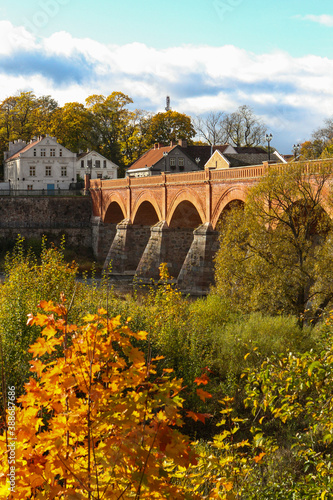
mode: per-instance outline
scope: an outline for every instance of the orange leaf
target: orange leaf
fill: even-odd
[[[257,463],[260,462],[265,454],[264,452],[261,452],[258,456],[254,457],[254,461]]]
[[[207,418],[211,418],[212,416],[212,415],[207,413],[203,414],[199,413],[196,413],[192,411],[187,411],[187,416],[195,421],[201,421],[204,425],[205,423],[205,419]]]
[[[209,379],[206,373],[204,373],[201,377],[197,377],[194,381],[197,385],[204,384],[202,385],[207,385],[207,384],[209,380]]]
[[[197,394],[204,403],[205,401],[205,400],[212,397],[212,395],[200,388],[196,390]]]

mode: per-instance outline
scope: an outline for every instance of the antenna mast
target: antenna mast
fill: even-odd
[[[166,98],[166,105],[165,109],[167,112],[171,110],[170,103],[170,98],[168,95]]]

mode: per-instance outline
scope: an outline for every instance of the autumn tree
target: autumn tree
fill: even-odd
[[[260,310],[275,314],[279,313],[294,314],[301,318],[304,313],[315,319],[333,301],[333,275],[331,261],[333,246],[331,220],[323,208],[325,192],[329,192],[329,186],[331,175],[331,164],[318,162],[309,167],[296,163],[284,168],[270,168],[265,176],[248,194],[244,209],[235,209],[223,220],[220,230],[220,247],[216,259],[216,292],[222,296],[229,298],[233,304],[244,310]]]
[[[150,124],[151,116],[148,112],[137,109],[134,111],[128,113],[127,122],[124,123],[124,127],[121,136],[120,144],[123,161],[126,166],[130,165],[136,161],[149,147],[147,140],[147,136]]]
[[[120,92],[112,92],[109,96],[97,95],[89,96],[86,100],[86,106],[92,117],[91,130],[91,141],[95,146],[96,150],[122,167],[124,166],[121,142],[125,131],[132,113],[128,110],[128,106],[133,102],[130,97]]]
[[[300,154],[302,158],[307,159],[327,158],[331,156],[331,153],[333,141],[333,118],[329,118],[324,121],[324,125],[318,128],[313,131],[310,139],[304,142],[301,146]]]
[[[147,131],[147,142],[150,148],[155,142],[159,142],[163,144],[169,144],[171,140],[176,140],[183,139],[191,142],[193,137],[195,136],[195,131],[190,117],[185,114],[170,110],[169,111],[153,115],[150,121],[149,127]]]
[[[0,449],[2,468],[0,475],[0,489],[2,497],[7,494],[9,499],[43,498],[54,499],[84,498],[97,500],[126,498],[147,499],[194,499],[199,497],[171,481],[175,467],[180,466],[186,469],[195,458],[187,440],[178,430],[182,423],[180,412],[182,405],[182,382],[172,378],[172,370],[165,369],[156,374],[158,359],[146,359],[138,344],[146,339],[146,332],[133,333],[126,324],[121,324],[120,317],[109,319],[105,310],[100,309],[96,315],[88,314],[82,326],[67,323],[68,311],[64,299],[57,305],[44,301],[39,305],[44,312],[30,317],[29,323],[43,328],[42,334],[29,349],[33,356],[31,363],[32,376],[25,387],[25,393],[19,400],[21,407],[16,408],[16,492],[8,495],[6,455],[9,435],[5,431],[0,439]]]
[[[8,142],[17,139],[28,141],[35,135],[46,132],[48,126],[48,122],[52,114],[57,107],[57,103],[49,96],[42,96],[38,98],[30,91],[28,92],[20,92],[18,95],[9,97],[2,102],[0,106],[0,134],[2,139],[8,147]]]
[[[50,120],[49,127],[49,131],[51,135],[57,137],[57,140],[65,147],[74,152],[79,152],[80,149],[85,150],[89,147],[92,147],[91,129],[92,125],[92,114],[87,110],[83,104],[76,102],[70,102],[55,110]]]
[[[300,152],[300,156],[301,160],[311,160],[320,158],[321,155],[323,151],[323,145],[321,141],[315,140],[308,140],[301,144]]]

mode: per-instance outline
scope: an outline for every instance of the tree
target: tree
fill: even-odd
[[[310,160],[321,158],[320,157],[323,151],[323,146],[322,141],[316,140],[311,140],[313,141],[308,140],[301,144],[300,155],[301,159]]]
[[[324,126],[317,129],[312,132],[311,139],[303,143],[300,152],[304,159],[316,159],[321,157],[326,158],[331,155],[329,149],[332,145],[333,141],[333,118],[329,118],[324,121]]]
[[[124,127],[120,141],[121,153],[123,156],[123,161],[126,166],[130,165],[136,161],[149,147],[147,141],[147,135],[150,125],[151,115],[145,111],[141,110],[136,110],[128,114],[128,120]]]
[[[316,320],[324,309],[333,301],[333,273],[331,263],[331,256],[333,251],[332,226],[331,220],[322,207],[324,193],[328,194],[331,175],[331,164],[317,162],[311,168],[298,164],[291,164],[283,169],[270,168],[266,176],[249,192],[244,210],[234,208],[221,225],[220,246],[216,259],[216,292],[221,295],[230,299],[233,304],[244,310],[261,310],[273,314],[280,313],[295,314],[300,318],[306,315]]]
[[[145,332],[132,333],[127,324],[121,325],[120,317],[108,319],[106,310],[100,309],[97,314],[87,314],[82,326],[67,323],[68,310],[63,296],[60,304],[42,301],[39,307],[45,312],[30,316],[28,323],[43,328],[42,334],[29,349],[33,356],[31,363],[32,376],[25,387],[26,393],[18,400],[22,406],[16,408],[15,430],[12,420],[0,439],[0,454],[3,467],[0,476],[0,490],[2,498],[8,493],[7,476],[10,470],[10,460],[7,456],[8,444],[16,435],[15,492],[7,498],[23,499],[30,498],[116,500],[122,498],[151,499],[194,499],[199,497],[194,493],[186,491],[171,480],[176,465],[186,469],[195,458],[188,441],[178,429],[183,423],[180,415],[182,383],[170,375],[171,370],[165,369],[156,374],[156,359],[146,361],[138,345],[148,336]]]
[[[195,128],[197,133],[201,137],[210,145],[217,145],[224,144],[228,141],[228,136],[226,128],[224,125],[224,120],[225,116],[223,112],[210,112],[206,118],[197,117],[195,124]]]
[[[128,124],[131,117],[131,112],[126,108],[129,104],[133,103],[132,99],[128,96],[120,92],[112,92],[109,96],[97,95],[89,96],[86,100],[86,106],[92,117],[91,141],[95,146],[96,150],[122,167],[124,166],[121,144],[123,138],[123,134]]]
[[[92,147],[91,135],[92,119],[91,113],[85,108],[83,104],[76,102],[65,103],[64,106],[55,110],[50,120],[49,129],[51,135],[55,136],[62,145],[72,151],[77,152],[88,149],[86,147]]]
[[[147,131],[147,142],[149,147],[150,147],[157,142],[164,144],[168,144],[172,140],[184,139],[190,142],[195,135],[195,131],[190,116],[170,110],[163,113],[158,113],[153,116],[150,121],[149,127]]]
[[[236,146],[257,146],[263,143],[267,128],[253,113],[252,109],[247,104],[239,107],[237,111],[226,116],[222,125],[225,135],[232,144]]]

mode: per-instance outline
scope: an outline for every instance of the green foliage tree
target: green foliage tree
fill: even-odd
[[[8,383],[15,386],[18,394],[22,391],[27,376],[29,372],[29,364],[31,356],[28,352],[28,348],[39,333],[39,329],[27,327],[27,315],[32,311],[36,311],[36,305],[39,301],[49,297],[54,300],[58,300],[61,292],[65,292],[69,297],[73,296],[76,285],[75,281],[77,273],[77,267],[66,263],[64,259],[63,248],[47,247],[45,239],[42,245],[42,250],[39,260],[33,252],[26,252],[23,239],[19,238],[12,254],[8,255],[5,267],[5,280],[1,287],[0,310],[0,340],[2,345],[3,361],[1,371],[5,376]]]
[[[259,310],[275,314],[279,313],[294,314],[300,318],[305,315],[317,320],[321,313],[333,300],[333,278],[331,260],[333,248],[331,220],[323,209],[323,194],[329,187],[331,172],[330,165],[323,163],[317,163],[309,167],[299,164],[289,165],[285,168],[270,168],[267,174],[248,194],[244,209],[232,210],[221,226],[220,247],[216,259],[216,293],[227,298],[237,307],[244,311]]]
[[[329,318],[325,333],[318,341],[318,348],[301,354],[291,352],[286,355],[272,355],[257,369],[248,370],[245,403],[252,411],[255,421],[252,431],[254,436],[253,444],[261,449],[265,455],[260,470],[255,471],[249,481],[249,489],[253,494],[248,498],[307,499],[330,499],[333,492],[332,480],[333,436],[332,412],[333,356],[331,317]]]

